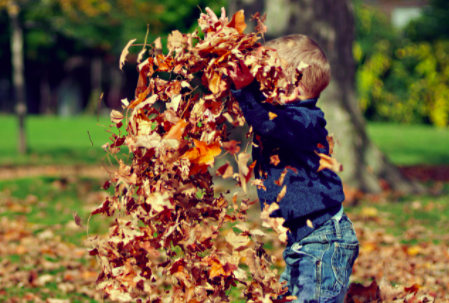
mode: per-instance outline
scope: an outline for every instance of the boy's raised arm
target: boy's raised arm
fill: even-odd
[[[241,70],[236,69],[229,74],[233,81],[236,89],[231,92],[239,103],[248,124],[252,126],[256,134],[268,139],[275,140],[284,145],[296,145],[301,146],[312,138],[316,129],[315,124],[317,121],[306,113],[296,112],[294,114],[282,108],[277,107],[269,103],[262,103],[266,98],[260,91],[259,83],[255,81],[248,68],[241,62]]]

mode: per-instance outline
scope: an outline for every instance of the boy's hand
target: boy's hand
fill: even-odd
[[[200,18],[205,20],[209,25],[212,25],[217,22],[220,22],[223,26],[228,24],[229,22],[227,17],[226,16],[226,12],[224,7],[221,8],[221,16],[219,20],[218,18],[214,12],[208,7],[207,6],[205,10],[207,14],[205,14],[201,13]]]
[[[239,90],[246,86],[250,84],[254,81],[254,77],[251,73],[249,69],[242,60],[239,60],[239,64],[236,64],[230,72],[229,75],[234,84],[235,88]]]

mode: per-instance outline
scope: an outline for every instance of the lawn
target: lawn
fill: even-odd
[[[110,122],[109,117],[101,117],[97,123],[97,118],[92,116],[66,117],[44,116],[29,116],[26,121],[26,131],[29,154],[22,156],[17,154],[17,123],[15,117],[2,115],[0,118],[3,126],[0,130],[0,138],[2,138],[2,145],[0,148],[0,166],[11,165],[34,165],[57,164],[87,164],[98,163],[105,154],[101,146],[108,141],[109,134],[105,130]]]
[[[100,146],[107,142],[110,134],[105,131],[110,123],[109,118],[102,116],[98,123],[96,117],[90,116],[67,117],[41,116],[29,116],[26,125],[29,151],[29,155],[21,156],[16,154],[17,140],[17,125],[15,117],[2,115],[0,119],[3,125],[0,131],[0,136],[3,140],[0,150],[0,166],[9,165],[77,164],[88,164],[99,163],[105,154]],[[379,146],[382,151],[386,153],[395,164],[404,165],[429,164],[449,164],[449,130],[436,128],[428,125],[408,125],[388,123],[368,123],[368,133],[375,144]],[[117,128],[112,128],[113,132],[117,132]]]
[[[374,143],[378,145],[381,150],[389,156],[393,163],[400,165],[430,164],[434,165],[449,164],[449,128],[439,129],[429,125],[416,125],[385,123],[368,123],[368,133]]]
[[[100,189],[102,180],[77,176],[38,176],[30,178],[0,180],[0,265],[3,269],[0,275],[0,297],[5,296],[8,303],[20,298],[19,302],[44,302],[53,298],[63,299],[69,302],[101,302],[103,298],[92,286],[98,272],[97,266],[93,258],[88,256],[82,243],[86,236],[86,224],[90,212],[104,200],[106,193]],[[395,197],[384,194],[373,199],[364,199],[354,206],[345,206],[345,210],[354,221],[361,243],[361,256],[356,264],[353,281],[368,284],[374,276],[381,279],[379,266],[387,267],[385,274],[391,283],[410,286],[416,283],[440,292],[449,290],[449,280],[439,276],[441,270],[448,271],[449,267],[441,252],[447,251],[449,208],[449,184],[440,184],[429,182],[429,186],[440,187],[441,191],[439,195]],[[27,121],[27,133],[30,154],[23,156],[16,156],[16,122],[13,116],[0,116],[3,126],[0,132],[3,143],[0,149],[0,167],[24,167],[50,164],[57,165],[88,165],[95,168],[105,154],[101,147],[111,135],[104,130],[109,123],[108,117],[101,117],[98,124],[96,117],[84,116],[69,118],[30,116]],[[402,125],[387,123],[368,123],[368,131],[372,139],[396,164],[405,165],[427,164],[432,165],[449,164],[449,131],[422,125]],[[95,215],[89,222],[89,234],[100,235],[106,232],[112,221]],[[267,241],[266,249],[278,258],[277,268],[283,267],[281,243]],[[253,206],[250,215],[252,224],[258,225],[259,207]],[[233,289],[232,294],[233,302],[242,302],[240,289]],[[73,213],[78,213],[85,228],[77,227],[73,219]],[[408,268],[405,264],[419,264]]]

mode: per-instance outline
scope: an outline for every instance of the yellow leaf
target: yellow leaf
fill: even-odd
[[[338,163],[339,162],[335,159],[329,156],[322,153],[317,153],[315,150],[315,152],[320,158],[320,165],[317,171],[318,172],[324,169],[329,169],[335,172],[338,172],[342,171],[342,165]]]
[[[275,201],[279,202],[285,195],[287,190],[287,186],[285,184],[282,189],[279,194],[278,193],[277,200]]]
[[[277,114],[270,112],[269,113],[269,119],[272,120],[278,116]]]
[[[191,163],[202,165],[208,165],[212,166],[214,162],[214,158],[221,153],[221,147],[219,142],[215,142],[209,145],[205,142],[193,139],[195,147],[187,151],[180,159],[189,159]]]
[[[232,229],[230,229],[226,237],[226,241],[231,244],[234,248],[235,249],[246,247],[250,240],[248,236],[244,236],[236,235]]]
[[[314,228],[312,221],[309,219],[307,219],[306,223],[308,227],[313,228]]]
[[[164,137],[164,139],[173,139],[180,140],[186,127],[188,124],[189,123],[184,120],[181,120],[178,122],[173,126],[170,129],[166,134]]]
[[[238,34],[242,34],[244,30],[245,30],[247,26],[245,22],[245,19],[244,12],[242,9],[234,14],[231,21],[227,26],[230,27],[234,28],[240,33]]]
[[[213,75],[211,79],[209,79],[209,88],[213,94],[216,94],[220,92],[220,88],[222,80],[221,79],[220,75],[217,73],[213,73]]]
[[[209,274],[209,278],[212,279],[215,277],[226,274],[221,263],[220,262],[216,260],[212,260],[212,265]]]

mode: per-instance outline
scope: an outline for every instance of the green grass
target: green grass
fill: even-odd
[[[28,155],[17,155],[17,122],[15,116],[6,116],[2,115],[0,119],[2,126],[0,129],[0,138],[2,138],[2,143],[0,149],[0,165],[34,165],[57,164],[90,164],[100,162],[105,153],[101,146],[108,141],[110,134],[105,131],[110,122],[108,117],[101,117],[97,124],[97,117],[91,116],[63,117],[45,116],[29,116],[26,121],[26,133],[28,144]],[[87,131],[89,131],[93,146],[92,145]]]
[[[386,123],[368,123],[368,133],[374,143],[386,154],[387,154],[393,163],[403,165],[430,164],[434,165],[443,164],[449,164],[449,128],[439,129],[429,125],[414,125]]]
[[[0,217],[5,216],[11,219],[21,216],[26,216],[26,221],[41,227],[33,231],[37,233],[44,230],[48,227],[56,227],[55,234],[61,236],[62,241],[79,245],[86,237],[86,231],[82,228],[67,230],[65,227],[69,222],[74,221],[72,213],[77,212],[81,218],[84,226],[93,207],[101,204],[100,196],[96,196],[100,190],[101,182],[93,179],[78,179],[68,180],[50,177],[37,177],[3,181],[0,182],[0,195],[7,195],[12,198],[12,204],[3,207]],[[97,215],[90,220],[89,227],[89,233],[98,234],[106,232],[107,226],[102,218]],[[86,203],[88,198],[90,203]],[[94,198],[98,197],[98,201]]]
[[[23,156],[17,155],[17,123],[15,117],[2,115],[0,119],[2,126],[0,130],[0,138],[2,138],[2,144],[0,148],[0,166],[9,165],[34,165],[57,164],[88,164],[99,163],[105,154],[101,147],[107,141],[110,134],[105,131],[105,126],[110,124],[109,117],[101,117],[98,124],[95,116],[81,116],[64,118],[49,116],[29,116],[26,123],[28,146],[28,154]],[[449,129],[440,129],[427,125],[412,125],[388,123],[368,123],[368,132],[372,140],[385,153],[389,156],[393,163],[403,165],[428,164],[449,164]],[[88,130],[94,145],[92,146],[87,132]],[[118,129],[112,128],[116,134]]]

